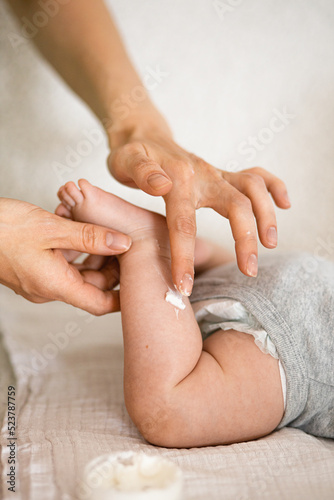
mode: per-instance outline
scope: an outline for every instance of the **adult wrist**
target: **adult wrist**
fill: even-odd
[[[111,150],[122,146],[131,141],[147,139],[145,140],[153,139],[160,136],[172,138],[172,133],[165,119],[148,99],[148,102],[142,103],[132,110],[124,109],[124,114],[118,113],[111,114],[106,118],[101,121],[107,134]]]

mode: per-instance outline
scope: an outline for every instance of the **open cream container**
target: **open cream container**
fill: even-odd
[[[135,453],[131,451],[128,451],[116,454],[109,454],[100,456],[88,463],[86,467],[78,489],[79,500],[182,500],[182,472],[173,462],[158,455],[149,455],[142,453]]]

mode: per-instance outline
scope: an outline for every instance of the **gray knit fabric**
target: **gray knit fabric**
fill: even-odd
[[[205,273],[195,280],[191,302],[209,299],[226,297],[239,300],[260,323],[270,336],[276,348],[287,377],[287,398],[285,412],[278,428],[288,425],[298,428],[316,436],[334,438],[334,263],[316,257],[310,254],[280,254],[261,256],[257,279],[246,277],[239,271],[234,263],[219,267]]]

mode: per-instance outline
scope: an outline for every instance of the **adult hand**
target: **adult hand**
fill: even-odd
[[[217,169],[200,158],[180,148],[166,132],[160,133],[154,131],[154,127],[150,127],[151,132],[133,132],[127,135],[114,135],[110,137],[112,151],[108,159],[109,168],[114,177],[121,182],[131,187],[137,187],[151,195],[162,195],[166,203],[166,213],[171,245],[172,267],[173,282],[182,293],[189,296],[192,289],[194,272],[193,267],[196,225],[195,210],[201,207],[210,207],[223,216],[229,219],[234,239],[238,267],[247,276],[257,276],[257,230],[261,243],[269,249],[277,246],[277,227],[274,207],[269,192],[279,208],[290,208],[286,185],[278,178],[261,168],[257,167],[234,173]]]
[[[106,228],[95,225],[70,221],[25,202],[0,197],[0,282],[32,302],[39,303],[55,300],[62,301],[83,309],[93,314],[98,315],[119,310],[119,301],[118,292],[110,289],[115,285],[113,275],[109,267],[99,270],[90,269],[80,272],[80,267],[66,261],[61,249],[65,249],[92,254],[108,256],[123,253],[131,246],[130,237]]]
[[[235,241],[238,266],[243,273],[255,277],[257,270],[257,236],[254,215],[260,239],[263,245],[269,248],[276,247],[276,222],[270,192],[279,208],[288,208],[290,204],[286,196],[286,188],[282,181],[262,169],[251,169],[237,173],[220,171],[196,156],[185,151],[174,142],[163,118],[150,100],[144,86],[130,61],[120,36],[103,0],[72,0],[59,8],[56,16],[50,17],[46,26],[37,32],[34,41],[48,60],[70,86],[88,105],[100,120],[108,132],[112,152],[109,159],[109,167],[116,179],[130,186],[137,187],[152,195],[164,195],[171,243],[173,281],[182,292],[189,295],[192,288],[194,244],[196,231],[195,210],[206,205],[229,219]],[[40,9],[40,0],[11,0],[10,4],[20,19],[24,17],[33,20]],[[147,72],[143,81],[147,88],[153,88],[163,75],[157,65],[156,70]],[[113,131],[109,132],[110,125]]]

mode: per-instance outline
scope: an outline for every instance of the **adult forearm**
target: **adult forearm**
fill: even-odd
[[[56,14],[48,16],[48,22],[42,27],[38,29],[33,39],[38,48],[71,88],[86,102],[106,127],[115,124],[120,128],[120,121],[123,125],[136,119],[137,114],[157,112],[151,102],[144,87],[129,58],[117,29],[103,0],[54,0],[59,7]],[[32,22],[37,12],[42,10],[39,0],[12,0],[10,4],[20,20],[24,18]],[[126,101],[136,87],[140,88],[140,97],[134,104]]]

